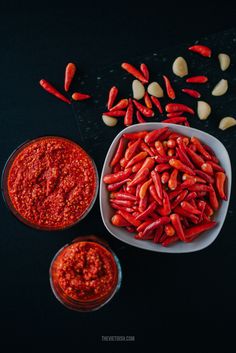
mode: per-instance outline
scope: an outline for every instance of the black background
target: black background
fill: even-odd
[[[108,234],[102,223],[97,202],[90,214],[77,227],[61,232],[46,233],[28,228],[13,218],[0,198],[0,258],[1,267],[0,287],[1,303],[0,316],[2,345],[6,338],[10,352],[10,344],[16,344],[14,351],[23,352],[22,344],[30,344],[33,352],[69,345],[83,352],[85,347],[99,346],[102,353],[106,348],[133,351],[138,347],[154,347],[157,352],[179,351],[202,352],[212,350],[222,352],[235,352],[234,335],[236,307],[235,262],[236,240],[235,242],[234,195],[231,200],[231,211],[217,240],[208,248],[200,252],[182,255],[172,255],[147,252],[123,244]],[[190,4],[186,5],[172,4],[161,5],[144,2],[133,6],[119,2],[105,6],[101,3],[68,3],[66,7],[55,4],[33,8],[33,4],[24,8],[17,4],[3,6],[0,17],[1,40],[0,45],[0,74],[1,84],[0,107],[0,169],[13,149],[25,140],[47,134],[62,135],[79,141],[78,128],[71,108],[43,92],[38,84],[39,79],[46,78],[61,87],[66,63],[74,60],[84,73],[92,69],[99,74],[99,68],[104,66],[186,41],[194,40],[206,35],[233,27],[235,23],[235,9],[229,4],[215,8],[210,5]],[[98,234],[106,239],[119,257],[123,271],[123,281],[121,289],[114,299],[100,311],[86,314],[73,312],[66,309],[55,299],[50,289],[48,272],[50,261],[59,248],[79,234]],[[103,342],[101,337],[108,335],[135,335],[135,342]],[[104,139],[107,148],[110,142]],[[105,155],[99,156],[101,162]]]

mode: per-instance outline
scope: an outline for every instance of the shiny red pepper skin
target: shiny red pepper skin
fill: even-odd
[[[116,86],[112,86],[109,92],[109,93],[107,105],[108,110],[110,110],[111,109],[118,94],[118,90]]]
[[[204,164],[204,161],[202,157],[194,152],[193,150],[187,147],[186,149],[187,153],[189,156],[191,160],[196,166],[201,168],[201,165]]]
[[[126,166],[126,168],[129,168],[140,161],[147,157],[147,152],[142,152],[144,151],[140,152],[131,159]]]
[[[150,170],[148,168],[144,168],[142,169],[138,172],[137,173],[133,180],[129,183],[129,186],[133,186],[138,184],[144,180],[149,174]]]
[[[78,92],[74,92],[72,95],[72,99],[76,101],[82,101],[90,98],[92,97],[88,94],[86,94]]]
[[[180,205],[181,205],[181,206],[185,211],[190,213],[193,214],[200,215],[201,213],[198,209],[194,207],[187,201],[182,201]]]
[[[141,132],[131,133],[124,133],[123,136],[125,138],[132,141],[133,140],[135,140],[140,138],[141,138],[141,139],[146,137],[144,136],[146,136],[148,132],[146,131],[139,131]]]
[[[120,227],[125,227],[130,225],[130,223],[126,220],[119,214],[116,213],[111,219],[111,223],[115,226]]]
[[[136,201],[137,199],[137,197],[131,194],[123,192],[113,192],[110,194],[110,198],[112,199],[123,200]]]
[[[139,70],[138,70],[132,65],[128,63],[123,63],[122,62],[121,67],[136,78],[143,83],[148,83],[148,81]]]
[[[126,111],[122,110],[117,110],[115,111],[114,111],[110,112],[112,111],[103,112],[103,116],[104,115],[112,117],[122,117],[126,115]]]
[[[226,177],[225,173],[221,172],[217,172],[215,175],[216,183],[216,187],[219,195],[221,199],[226,200],[227,200],[227,197],[225,193],[225,187]]]
[[[195,76],[187,78],[186,81],[188,83],[206,83],[208,81],[208,77],[201,75],[203,76]]]
[[[128,104],[129,104],[128,99],[121,99],[117,104],[110,109],[110,111],[122,110],[123,109],[127,108]]]
[[[175,235],[174,236],[168,237],[161,242],[161,245],[165,247],[166,247],[172,244],[177,242],[179,239],[179,237]]]
[[[157,108],[160,114],[164,113],[163,112],[163,109],[160,102],[158,98],[154,96],[151,96],[151,99],[153,103]]]
[[[141,63],[140,68],[140,70],[147,81],[149,81],[149,75],[150,77],[149,72],[147,65],[145,63]]]
[[[133,108],[133,104],[131,99],[129,99],[128,106],[124,119],[124,125],[128,126],[132,125],[133,121],[133,112],[134,112]]]
[[[210,160],[212,159],[212,156],[208,153],[199,140],[195,137],[191,137],[191,141],[196,147],[197,151],[201,153],[204,157],[205,159]]]
[[[131,159],[135,154],[138,149],[141,142],[141,138],[139,138],[134,142],[126,149],[125,154],[125,158],[127,161],[131,160]],[[124,135],[123,136],[124,138]]]
[[[179,116],[182,116],[184,112],[183,111],[180,111],[176,112],[168,113],[166,114],[167,118],[171,118]]]
[[[149,191],[154,200],[160,205],[162,205],[162,199],[159,198],[157,194],[156,189],[154,185],[150,185],[149,187]]]
[[[174,190],[177,188],[177,183],[178,171],[179,173],[178,169],[173,169],[173,170],[170,175],[169,182],[168,180],[168,185],[169,189],[173,191]]]
[[[171,208],[173,209],[178,205],[185,199],[186,199],[187,194],[188,196],[188,192],[189,191],[185,190],[183,191],[178,195],[177,196],[175,200],[171,203]]]
[[[168,216],[171,212],[171,207],[169,197],[165,190],[163,190],[163,194],[162,205],[161,207],[157,207],[157,212],[162,216]]]
[[[180,219],[179,215],[176,213],[174,213],[170,215],[170,220],[176,232],[176,233],[180,240],[185,241],[186,241],[185,233],[184,232]]]
[[[156,191],[157,195],[161,200],[163,195],[163,190],[161,182],[160,176],[156,171],[152,171],[151,173],[151,177],[153,181]]]
[[[153,117],[154,115],[153,109],[152,111],[150,108],[148,108],[140,103],[134,99],[133,98],[133,102],[136,107],[143,115],[144,116],[148,118]]]
[[[144,236],[156,229],[162,225],[164,225],[170,222],[170,218],[168,217],[162,217],[158,219],[152,223],[147,226],[143,232],[143,234]]]
[[[107,190],[110,191],[110,192],[119,190],[124,184],[130,181],[131,181],[131,179],[127,179],[129,178],[122,180],[118,182],[117,182],[107,185]]]
[[[139,214],[136,218],[138,220],[142,220],[144,219],[153,212],[155,211],[156,207],[156,203],[155,201],[153,202],[148,206],[146,210]]]
[[[140,112],[138,111],[136,111],[136,118],[139,124],[140,123],[145,123],[146,122],[143,118]]]
[[[170,81],[167,76],[163,75],[164,83],[165,81],[166,90],[168,97],[172,99],[173,101],[176,97],[175,92],[170,82]]]
[[[145,102],[147,108],[152,109],[152,102],[149,96],[148,92],[145,92],[144,98],[144,102]]]
[[[173,158],[169,160],[169,164],[173,167],[181,171],[190,175],[195,175],[196,173],[190,168],[184,164],[180,161],[176,159]]]
[[[194,115],[194,110],[191,108],[184,104],[176,103],[169,103],[165,106],[166,112],[170,113],[172,112],[181,111],[189,113],[193,115]]]
[[[172,117],[174,118],[169,118],[162,121],[164,123],[169,123],[178,124],[182,124],[186,122],[187,120],[187,118],[185,117]]]
[[[168,130],[168,127],[163,127],[165,128],[161,128],[157,130],[154,130],[150,132],[146,135],[144,139],[145,143],[149,144],[157,140],[158,140],[158,139],[162,134]]]
[[[211,229],[216,226],[217,223],[215,222],[208,222],[210,223],[199,224],[201,225],[194,226],[185,230],[186,241],[189,242],[193,241],[198,235],[207,230]]]
[[[202,45],[193,45],[195,46],[190,46],[188,49],[191,51],[195,52],[205,57],[206,57],[210,58],[212,53],[211,49],[209,47]]]
[[[116,165],[120,160],[123,156],[124,151],[125,147],[125,140],[122,136],[121,139],[119,141],[117,149],[113,157],[111,163],[110,161],[110,166],[112,167]]]
[[[211,206],[215,211],[218,210],[219,206],[219,201],[218,201],[214,187],[213,188],[212,184],[210,184],[209,199]]]
[[[122,181],[128,177],[132,172],[132,169],[130,168],[123,171],[121,171],[114,174],[108,174],[104,176],[103,180],[105,184],[112,184],[117,182]]]
[[[136,227],[137,227],[142,223],[134,217],[129,213],[122,210],[118,210],[117,214],[118,213],[119,214],[127,221],[131,224],[135,226]]]
[[[75,75],[76,69],[76,65],[73,63],[68,63],[68,65],[66,67],[65,72],[64,89],[67,93],[68,92],[73,79]]]
[[[45,79],[41,79],[39,83],[44,90],[53,95],[59,99],[69,104],[71,104],[71,101],[68,99],[62,94],[53,86],[47,81]]]
[[[187,94],[192,97],[197,99],[201,97],[201,94],[196,90],[184,88],[183,90],[182,88],[182,92],[186,93]]]
[[[156,229],[154,238],[153,242],[155,243],[159,243],[160,240],[162,236],[164,227],[162,226],[164,225],[161,225]]]

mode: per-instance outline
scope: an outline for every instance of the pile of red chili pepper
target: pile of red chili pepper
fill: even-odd
[[[135,133],[125,133],[120,139],[115,153],[110,163],[112,170],[111,174],[107,174],[103,180],[107,187],[110,203],[115,212],[111,220],[112,224],[119,227],[124,227],[130,232],[135,233],[135,238],[141,240],[151,240],[164,246],[172,244],[178,241],[191,242],[203,232],[212,228],[217,224],[211,218],[220,205],[219,199],[226,200],[225,186],[226,176],[224,169],[220,166],[219,161],[210,147],[204,144],[196,137],[188,137],[173,131],[167,127],[151,131],[143,131]]]

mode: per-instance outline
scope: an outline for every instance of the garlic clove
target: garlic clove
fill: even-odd
[[[108,116],[106,115],[102,115],[103,122],[106,123],[104,124],[110,127],[114,127],[117,124],[118,120],[117,118]]]
[[[219,124],[219,129],[224,130],[225,130],[231,127],[236,125],[236,119],[232,117],[226,117],[222,118]]]
[[[219,61],[221,70],[223,71],[227,70],[227,69],[230,65],[230,60],[231,62],[229,55],[224,53],[220,53],[218,56]]]
[[[174,74],[180,77],[184,77],[184,76],[188,75],[188,68],[186,60],[182,57],[177,57],[174,62],[172,68]]]
[[[212,91],[212,95],[215,96],[221,96],[225,94],[227,92],[228,88],[228,81],[224,79],[221,79],[217,84]]]
[[[197,108],[197,110],[198,116],[200,120],[206,120],[209,116],[211,113],[211,107],[207,102],[203,101],[198,101]]]
[[[139,100],[143,98],[145,93],[145,89],[144,86],[139,80],[135,79],[135,81],[134,79],[132,85],[133,97],[134,99]]]
[[[147,90],[149,94],[158,98],[160,98],[164,96],[163,90],[159,84],[160,83],[154,82],[153,82],[149,84]]]

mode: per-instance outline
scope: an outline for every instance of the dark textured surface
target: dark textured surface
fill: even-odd
[[[31,343],[31,352],[46,351],[52,345],[52,353],[57,346],[63,347],[68,343],[78,351],[86,351],[82,348],[87,345],[100,346],[99,351],[103,352],[108,345],[111,350],[120,349],[132,351],[137,347],[155,346],[158,352],[178,351],[199,352],[209,351],[230,352],[235,351],[233,331],[236,311],[235,300],[236,292],[235,279],[235,207],[232,196],[229,214],[219,237],[210,247],[200,252],[178,256],[147,252],[126,245],[111,237],[106,231],[102,223],[97,202],[89,215],[77,227],[61,232],[51,233],[36,231],[21,224],[11,215],[0,200],[1,233],[0,242],[1,280],[1,307],[0,314],[2,343],[5,337],[8,344],[16,343],[15,352],[23,352],[20,343]],[[213,59],[213,66],[208,66],[208,60],[186,52],[181,43],[190,44],[209,33],[205,39],[214,49],[231,53],[235,59],[235,36],[233,30],[217,35],[210,34],[232,27],[235,19],[235,10],[223,7],[213,12],[205,6],[204,10],[191,5],[190,16],[179,6],[170,12],[168,8],[144,11],[143,7],[129,9],[118,4],[107,8],[99,3],[92,6],[88,4],[71,11],[60,9],[50,6],[46,9],[24,10],[19,6],[12,6],[11,10],[1,10],[1,64],[0,71],[1,83],[0,112],[0,164],[1,170],[7,158],[14,148],[27,139],[46,134],[64,135],[81,143],[93,156],[100,170],[105,154],[115,134],[122,127],[113,130],[104,126],[100,119],[106,99],[103,95],[110,83],[120,85],[124,74],[118,65],[124,60],[152,62],[152,73],[158,77],[166,66],[168,72],[170,63],[175,56],[181,54],[187,57],[197,74],[203,66],[209,73],[211,87],[222,77],[229,78],[230,90],[225,97],[211,98],[214,108],[214,113],[208,122],[201,122],[194,118],[192,126],[196,126],[212,133],[222,141],[229,150],[235,172],[235,128],[221,133],[217,128],[219,117],[227,115],[235,115],[235,63],[226,73],[221,73],[217,66],[217,61]],[[80,234],[98,233],[107,240],[120,259],[123,271],[123,283],[120,291],[111,303],[98,312],[83,314],[69,311],[55,300],[49,286],[48,271],[51,259],[60,247]],[[99,101],[96,106],[93,101],[76,105],[72,108],[48,95],[39,88],[38,79],[45,77],[62,88],[65,63],[75,61],[78,65],[85,91],[91,92]],[[135,335],[135,343],[103,343],[101,335]],[[95,121],[99,124],[97,129],[86,131]],[[103,82],[101,91],[95,82]],[[114,68],[117,72],[109,74],[109,68]],[[132,82],[131,78],[127,76],[127,82]],[[9,346],[3,351],[10,352]],[[159,54],[153,58],[152,52]]]

